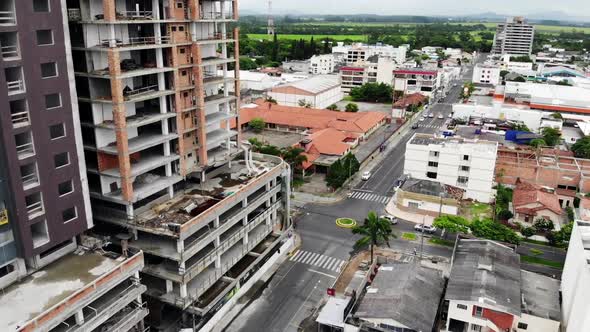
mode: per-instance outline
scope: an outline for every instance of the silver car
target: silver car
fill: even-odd
[[[390,215],[384,215],[380,216],[380,219],[385,219],[389,221],[392,225],[394,225],[398,223],[398,219]]]

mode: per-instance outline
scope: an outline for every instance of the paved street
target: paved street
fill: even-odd
[[[298,231],[302,239],[301,251],[285,262],[264,289],[236,319],[228,327],[225,331],[260,331],[260,326],[265,326],[264,331],[297,331],[299,324],[315,310],[318,302],[335,280],[338,272],[337,262],[347,260],[353,251],[353,245],[358,238],[347,229],[338,228],[335,224],[335,219],[339,217],[348,217],[362,221],[370,210],[382,214],[388,197],[392,195],[392,190],[395,180],[402,175],[406,143],[415,132],[426,133],[433,133],[439,130],[447,119],[452,109],[451,104],[458,99],[462,84],[461,80],[456,87],[452,87],[447,97],[431,107],[427,112],[432,112],[435,116],[418,123],[420,128],[408,131],[396,145],[388,148],[386,157],[371,170],[373,174],[371,178],[358,184],[351,192],[351,197],[335,204],[318,205],[308,204],[300,208],[301,214],[295,221]],[[391,241],[392,248],[409,253],[420,249],[420,236],[417,241],[409,241],[399,238]],[[451,257],[452,248],[430,245],[424,240],[424,254]],[[402,221],[394,227],[397,234],[404,232],[414,232],[412,223]],[[463,81],[468,81],[471,77],[471,68],[463,74]],[[437,119],[438,114],[442,114],[445,119]]]

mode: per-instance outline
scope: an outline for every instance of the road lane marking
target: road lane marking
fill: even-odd
[[[311,272],[312,272],[322,275],[335,279],[337,278],[337,277],[323,272],[312,269],[307,269]]]

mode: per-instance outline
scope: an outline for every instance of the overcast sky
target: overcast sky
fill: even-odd
[[[273,0],[273,6],[277,13],[283,13],[287,10],[294,13],[339,14],[360,14],[405,15],[441,15],[450,16],[470,14],[477,14],[485,12],[495,12],[499,14],[520,15],[560,11],[570,15],[581,16],[590,16],[590,1],[586,0],[415,0],[411,1],[407,0]],[[241,10],[266,11],[267,0],[239,0]]]

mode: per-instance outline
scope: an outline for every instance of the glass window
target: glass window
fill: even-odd
[[[51,45],[53,44],[53,34],[52,30],[38,30],[36,31],[37,39],[37,44],[38,46]]]
[[[61,107],[61,95],[58,93],[53,94],[45,95],[45,99],[46,109],[51,109]]]
[[[65,129],[65,127],[63,123],[59,123],[61,124],[58,124],[50,126],[50,137],[52,140],[55,139],[61,138],[66,136]]]
[[[49,63],[45,63],[41,64],[41,74],[42,78],[49,78],[58,76],[57,64],[55,62],[51,62]]]
[[[50,10],[49,0],[33,0],[33,8],[34,12],[49,12]]]

